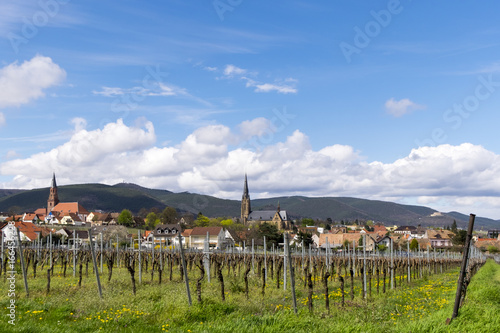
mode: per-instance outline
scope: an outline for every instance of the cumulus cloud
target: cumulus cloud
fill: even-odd
[[[225,69],[224,70],[224,75],[229,76],[238,75],[242,75],[247,73],[247,69],[243,69],[233,65],[226,65]]]
[[[387,100],[385,104],[386,112],[396,117],[400,117],[411,112],[415,110],[421,109],[425,109],[425,106],[417,104],[406,98],[402,99],[398,101],[393,98]]]
[[[233,129],[223,125],[212,125],[200,127],[178,144],[161,147],[157,146],[153,124],[143,119],[134,126],[128,126],[120,120],[106,125],[103,129],[89,131],[80,125],[83,121],[74,121],[75,126],[80,126],[80,130],[74,133],[69,141],[47,152],[39,153],[28,158],[6,161],[0,165],[0,174],[13,176],[12,182],[1,186],[13,188],[48,187],[51,172],[55,170],[61,183],[99,182],[113,184],[124,180],[153,188],[162,188],[178,192],[187,191],[235,199],[240,198],[243,173],[247,171],[252,185],[252,197],[295,195],[320,196],[349,196],[383,200],[390,198],[395,201],[458,207],[470,209],[480,208],[484,210],[488,203],[491,210],[500,208],[500,156],[480,146],[467,143],[455,146],[447,145],[414,149],[405,157],[389,163],[374,161],[369,162],[352,146],[336,144],[317,149],[313,149],[306,134],[298,130],[291,133],[285,140],[264,145],[258,150],[240,144],[242,139],[265,134],[264,128],[272,128],[268,121],[258,118],[241,123]]]
[[[21,65],[15,62],[0,69],[0,108],[12,106],[19,106],[30,102],[31,101],[45,96],[44,90],[61,83],[66,77],[66,72],[56,64],[48,57],[38,55],[28,61],[24,61]]]

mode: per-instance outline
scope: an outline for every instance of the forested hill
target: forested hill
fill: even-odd
[[[251,200],[253,210],[275,210],[279,201],[282,210],[286,210],[292,219],[299,219],[303,217],[325,220],[329,218],[335,221],[371,220],[388,224],[404,225],[441,226],[451,225],[455,219],[460,227],[465,227],[469,217],[457,212],[453,212],[439,215],[436,210],[421,206],[403,205],[391,202],[345,197],[325,197],[317,198],[297,196]],[[166,190],[150,189],[133,184],[121,183],[113,186],[98,184],[89,184],[58,186],[59,199],[63,202],[72,202],[77,201],[89,211],[100,210],[111,212],[119,212],[126,208],[137,214],[143,208],[149,210],[155,207],[161,210],[167,206],[175,207],[180,212],[202,213],[207,216],[212,217],[224,216],[229,217],[240,217],[240,201],[223,199],[210,196],[186,192],[174,193]],[[4,212],[15,211],[19,212],[32,211],[38,208],[46,207],[49,188],[29,190],[0,190],[0,211]],[[478,217],[476,221],[476,228],[499,228],[500,221]]]

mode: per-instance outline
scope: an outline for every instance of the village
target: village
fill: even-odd
[[[15,227],[19,229],[21,241],[28,245],[51,244],[62,247],[89,246],[89,233],[96,244],[103,243],[107,246],[139,247],[148,248],[159,246],[173,248],[178,247],[180,241],[185,249],[203,250],[207,242],[211,249],[243,251],[248,246],[263,246],[267,237],[267,248],[283,245],[283,234],[288,234],[291,246],[295,248],[331,249],[340,251],[364,246],[367,251],[378,251],[383,252],[391,246],[391,242],[396,249],[427,250],[457,250],[464,245],[466,232],[457,228],[456,224],[442,228],[434,228],[406,225],[386,225],[372,221],[332,224],[315,223],[313,219],[290,220],[286,210],[281,210],[279,202],[275,211],[252,211],[247,178],[245,177],[241,206],[241,216],[237,218],[222,218],[210,219],[200,214],[195,218],[191,215],[177,216],[175,209],[168,207],[165,212],[151,212],[145,217],[132,216],[129,211],[113,212],[89,211],[77,202],[59,202],[56,179],[54,173],[47,202],[47,208],[40,208],[35,211],[12,216],[0,212],[0,226],[2,239],[11,239],[15,230],[8,227],[9,222],[14,222]],[[493,229],[484,233],[474,232],[473,241],[476,247],[484,252],[495,253],[500,251],[500,230]]]

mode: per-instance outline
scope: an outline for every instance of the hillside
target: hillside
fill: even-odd
[[[291,219],[299,219],[303,217],[325,220],[329,218],[335,221],[371,220],[387,224],[406,225],[440,226],[451,225],[455,219],[459,227],[466,227],[469,216],[456,212],[430,217],[436,210],[422,206],[404,205],[391,202],[345,197],[326,197],[314,198],[299,196],[253,199],[252,206],[253,211],[259,210],[276,209],[279,201],[282,209],[287,211]],[[97,210],[118,212],[125,208],[130,209],[133,213],[137,213],[143,208],[150,210],[154,207],[161,209],[167,206],[175,207],[181,212],[202,213],[207,216],[212,217],[224,216],[229,217],[240,217],[240,201],[223,199],[210,196],[186,192],[180,193],[174,193],[166,190],[150,189],[133,184],[121,183],[113,186],[98,184],[90,184],[59,186],[59,199],[64,202],[77,201],[90,211]],[[3,190],[0,195],[0,211],[8,211],[14,208],[19,211],[33,211],[38,208],[46,206],[49,191],[48,187],[26,191],[14,190]],[[492,219],[476,217],[476,228],[490,228],[499,226],[500,222]]]

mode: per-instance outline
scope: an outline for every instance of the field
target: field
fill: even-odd
[[[446,320],[452,313],[459,268],[455,265],[441,274],[439,265],[430,271],[424,270],[421,279],[417,270],[411,272],[412,281],[408,283],[404,268],[396,276],[396,289],[390,289],[390,278],[386,277],[385,294],[381,273],[378,284],[374,274],[370,278],[371,294],[364,298],[362,292],[362,276],[354,276],[354,299],[351,300],[350,276],[341,270],[345,284],[344,296],[345,302],[343,307],[339,276],[335,273],[328,279],[329,311],[327,311],[324,284],[319,271],[311,277],[313,294],[297,268],[296,288],[298,312],[294,313],[289,280],[287,291],[283,290],[283,276],[279,282],[269,276],[263,289],[263,275],[257,276],[258,266],[254,266],[255,274],[246,260],[240,267],[233,266],[229,272],[225,266],[221,270],[224,282],[223,300],[217,270],[212,268],[210,283],[204,278],[201,284],[201,303],[197,301],[196,284],[201,271],[193,264],[188,271],[193,305],[189,306],[185,286],[179,266],[172,260],[172,281],[166,263],[160,285],[158,271],[151,276],[151,268],[142,271],[142,283],[138,284],[138,272],[134,274],[137,285],[136,296],[132,290],[131,276],[121,261],[119,266],[115,266],[109,283],[106,264],[101,278],[104,296],[100,299],[91,263],[86,277],[84,263],[81,286],[78,286],[79,273],[74,278],[72,268],[68,268],[64,278],[62,266],[56,264],[47,294],[47,269],[38,271],[35,279],[31,268],[28,272],[30,296],[26,297],[21,272],[16,275],[16,326],[8,324],[8,284],[3,275],[0,280],[0,304],[4,312],[0,325],[0,332],[285,332],[497,332],[500,325],[500,266],[490,259],[474,276],[470,284],[465,302],[457,318],[448,326]],[[244,278],[248,270],[249,291],[247,300]],[[312,299],[312,310],[308,307]]]

